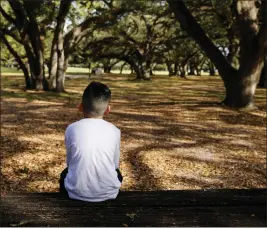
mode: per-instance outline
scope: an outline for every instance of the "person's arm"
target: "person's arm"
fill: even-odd
[[[115,156],[114,161],[116,170],[117,169],[119,169],[119,164],[120,154],[120,150],[121,136],[121,132],[119,132],[118,140],[117,140],[115,152]]]
[[[67,130],[66,130],[65,134],[65,138],[64,142],[65,140],[66,154],[66,160],[67,168],[69,166],[70,158],[70,150],[68,138]]]

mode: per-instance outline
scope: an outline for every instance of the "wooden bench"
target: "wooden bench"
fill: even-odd
[[[258,226],[266,226],[266,189],[230,190],[230,189],[225,190],[161,191],[145,192],[121,192],[116,200],[109,201],[98,203],[91,203],[66,199],[57,193],[36,193],[7,195],[1,197],[1,226],[76,226],[80,227],[85,226],[111,226],[115,227],[140,226]]]

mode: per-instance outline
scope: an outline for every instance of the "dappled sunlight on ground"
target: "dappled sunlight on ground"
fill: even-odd
[[[252,112],[242,112],[226,108],[219,105],[224,96],[223,82],[218,77],[200,76],[190,76],[187,80],[174,77],[162,76],[154,76],[153,81],[135,81],[133,75],[96,75],[89,79],[85,77],[66,79],[66,88],[67,92],[59,95],[49,92],[23,91],[23,76],[2,76],[1,121],[1,141],[2,151],[1,156],[2,190],[7,191],[58,191],[58,178],[65,165],[64,133],[67,126],[82,117],[77,108],[84,89],[90,81],[97,80],[107,84],[112,90],[111,113],[105,118],[120,128],[122,133],[121,158],[121,170],[124,176],[122,190],[164,190],[218,188],[249,188],[266,187],[266,166],[265,162],[266,152],[266,98],[264,89],[258,89],[255,98],[259,109]]]

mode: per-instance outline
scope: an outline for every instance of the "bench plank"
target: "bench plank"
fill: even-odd
[[[107,226],[266,226],[266,189],[254,189],[244,190],[214,190],[174,191],[140,192],[121,192],[116,200],[109,201],[98,203],[91,203],[66,199],[57,193],[42,193],[20,194],[2,196],[1,203],[1,226]]]

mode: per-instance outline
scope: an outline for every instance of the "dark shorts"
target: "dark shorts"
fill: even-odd
[[[60,193],[63,195],[68,196],[67,190],[65,189],[64,180],[66,177],[68,172],[68,168],[65,168],[62,172],[60,176],[59,184],[60,186]],[[123,179],[123,177],[119,169],[116,169],[117,175],[120,182],[122,183]]]

